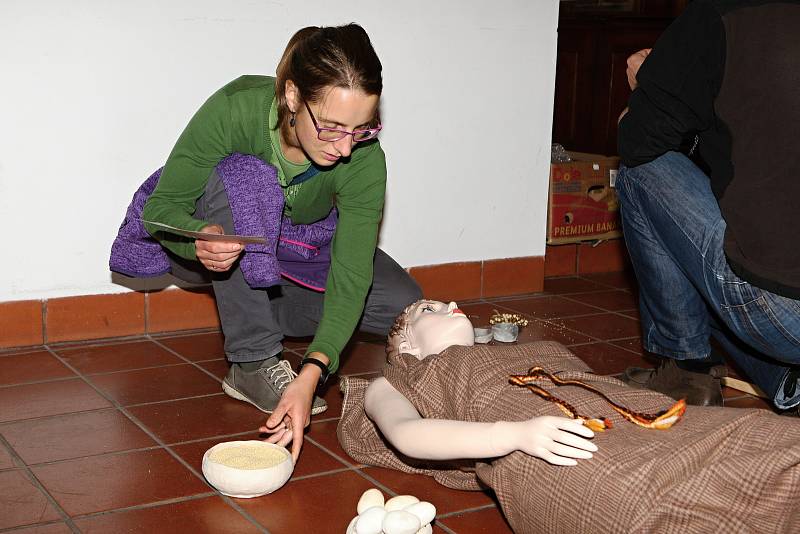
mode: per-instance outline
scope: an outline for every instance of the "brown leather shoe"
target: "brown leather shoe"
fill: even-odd
[[[655,372],[655,368],[627,367],[620,379],[632,387],[639,388],[644,388],[648,381]]]
[[[720,379],[725,375],[725,365],[712,366],[708,373],[695,372],[682,369],[677,366],[675,359],[665,358],[656,369],[630,368],[626,370],[621,379],[632,387],[647,388],[667,395],[677,400],[685,399],[687,404],[701,406],[722,406],[723,402]]]

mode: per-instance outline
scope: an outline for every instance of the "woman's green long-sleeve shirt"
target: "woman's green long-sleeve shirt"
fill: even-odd
[[[235,152],[254,155],[277,168],[286,200],[285,213],[295,224],[308,224],[326,217],[333,206],[337,207],[339,219],[332,243],[331,264],[326,286],[322,319],[308,352],[319,351],[331,358],[330,369],[334,372],[338,367],[339,354],[351,336],[362,313],[367,293],[373,279],[373,259],[384,201],[386,177],[385,156],[377,141],[355,146],[349,160],[339,162],[299,185],[285,186],[297,175],[309,168],[310,162],[298,165],[287,161],[281,154],[278,137],[273,78],[264,76],[242,76],[213,94],[192,118],[170,154],[156,188],[144,207],[143,219],[196,231],[209,223],[193,218],[196,201],[202,195],[211,172],[222,159]],[[169,250],[186,259],[196,259],[194,243],[169,234],[148,230]]]

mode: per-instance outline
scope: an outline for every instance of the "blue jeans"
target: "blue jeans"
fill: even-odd
[[[783,410],[800,404],[800,385],[794,395],[784,395],[784,384],[791,368],[800,364],[800,301],[780,296],[754,286],[735,275],[728,265],[722,248],[726,225],[709,184],[709,178],[685,156],[676,152],[669,152],[649,163],[632,168],[621,167],[616,185],[620,201],[624,236],[640,286],[640,306],[644,348],[653,353],[676,359],[706,359],[711,353],[709,342],[712,335],[745,373]]]

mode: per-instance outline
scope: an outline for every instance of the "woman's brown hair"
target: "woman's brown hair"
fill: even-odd
[[[290,113],[285,92],[286,80],[292,80],[297,88],[302,99],[308,102],[317,102],[325,88],[336,87],[362,91],[366,94],[380,96],[382,91],[382,66],[366,32],[361,26],[353,23],[347,25],[332,27],[307,27],[300,30],[292,36],[277,67],[275,92],[277,101],[278,125],[283,135],[288,138],[288,125]]]

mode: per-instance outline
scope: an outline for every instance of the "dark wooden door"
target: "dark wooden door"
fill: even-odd
[[[553,142],[562,144],[567,150],[613,155],[617,153],[616,120],[626,105],[630,92],[626,75],[626,59],[639,49],[652,47],[659,36],[685,6],[686,0],[632,0],[629,9],[621,11],[603,11],[603,0],[595,0],[596,6],[592,8],[592,0],[562,1],[559,19],[557,60],[554,103]],[[581,6],[589,6],[581,11]]]

